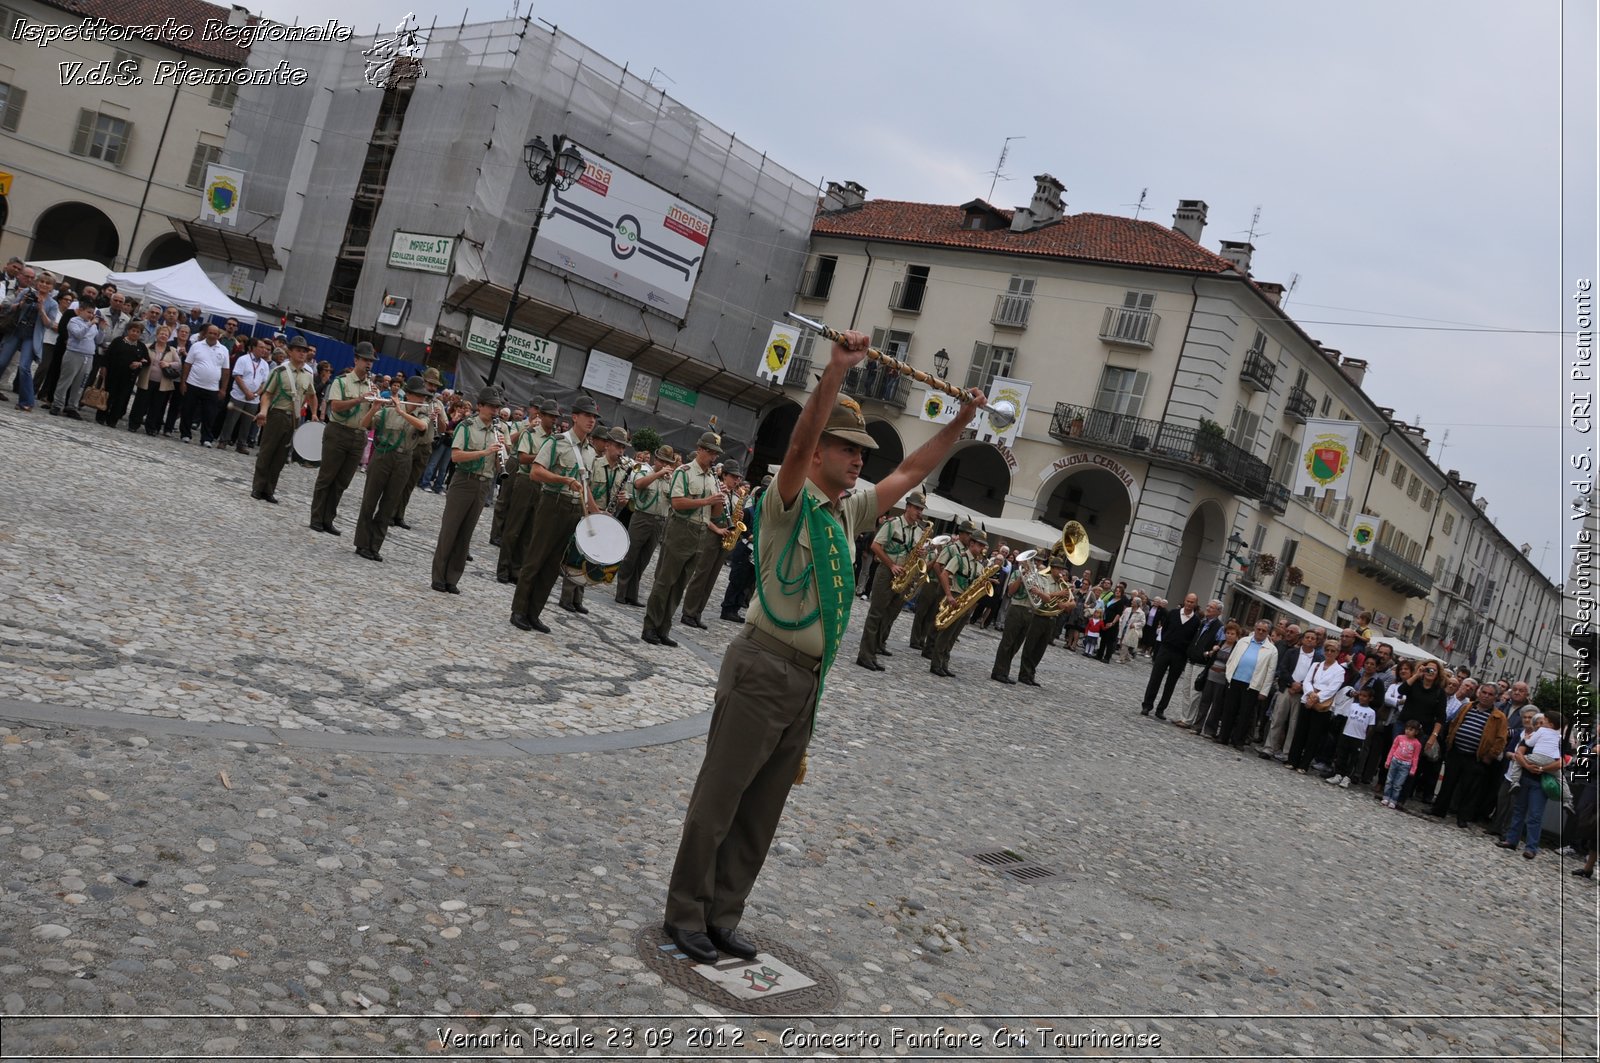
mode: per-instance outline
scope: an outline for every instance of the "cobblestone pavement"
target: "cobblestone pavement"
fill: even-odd
[[[0,533],[4,670],[0,672],[0,1005],[6,1054],[451,1054],[447,1033],[516,1034],[534,1055],[585,1047],[558,1039],[633,1024],[638,1055],[652,1026],[678,1030],[661,1054],[692,1053],[690,1030],[725,1023],[713,1054],[801,1054],[781,1034],[841,1036],[828,1050],[929,1056],[1084,1053],[1235,1057],[1594,1056],[1596,888],[1551,851],[1529,862],[1494,849],[1484,836],[1403,814],[1136,714],[1145,669],[1049,653],[1040,691],[988,682],[993,634],[964,634],[945,682],[932,678],[898,626],[886,674],[864,672],[843,653],[818,724],[807,783],[795,791],[745,924],[823,967],[840,987],[835,1018],[720,1015],[643,964],[634,938],[656,923],[702,741],[651,742],[652,728],[703,725],[715,661],[734,626],[691,633],[705,656],[637,643],[638,614],[591,592],[588,619],[550,610],[555,636],[524,635],[505,624],[510,590],[480,577],[492,555],[483,545],[460,598],[431,595],[422,566],[440,505],[423,494],[382,567],[354,559],[349,544],[302,527],[311,476],[291,468],[276,508],[249,501],[245,458],[10,412],[0,413],[1,484],[12,518]],[[1025,1019],[1054,1015],[1055,1034],[1160,1034],[1146,1049],[1052,1048]],[[1008,848],[1059,873],[1050,881],[1020,885],[961,854]],[[893,1025],[925,1038],[945,1027],[936,1053],[893,1041]],[[998,1030],[1032,1030],[1027,1048],[993,1048]],[[252,553],[264,578],[244,578],[236,559]]]

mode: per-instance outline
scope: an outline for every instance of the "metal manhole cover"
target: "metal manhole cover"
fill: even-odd
[[[690,963],[658,927],[646,926],[635,935],[638,952],[648,968],[669,983],[703,999],[720,1009],[761,1015],[771,1014],[826,1015],[838,1004],[838,982],[813,961],[793,948],[740,928],[761,951],[754,962],[728,958],[712,968]]]
[[[969,851],[961,854],[977,863],[1021,883],[1030,884],[1056,880],[1064,877],[1062,873],[1033,861],[1010,849]]]

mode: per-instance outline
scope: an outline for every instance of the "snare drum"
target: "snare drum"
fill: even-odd
[[[563,574],[574,581],[589,586],[612,583],[627,552],[629,542],[626,528],[616,519],[604,514],[592,514],[581,519],[567,547],[562,564]]]
[[[312,465],[319,465],[323,447],[324,423],[309,421],[297,427],[292,438],[293,452],[303,461]]]

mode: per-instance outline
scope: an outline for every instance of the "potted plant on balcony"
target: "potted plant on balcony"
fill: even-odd
[[[1303,573],[1298,567],[1290,565],[1285,573],[1285,584],[1291,587],[1303,585]]]
[[[1082,436],[1084,427],[1084,420],[1081,411],[1073,414],[1069,422],[1068,431],[1069,437],[1076,438]]]
[[[1274,555],[1268,554],[1261,554],[1257,556],[1256,565],[1259,572],[1264,576],[1270,576],[1276,571],[1278,564]]]
[[[1193,461],[1215,463],[1222,453],[1222,448],[1226,445],[1225,432],[1220,424],[1207,418],[1201,418],[1194,439]]]

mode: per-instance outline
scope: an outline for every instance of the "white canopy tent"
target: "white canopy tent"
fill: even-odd
[[[109,274],[109,268],[95,260],[79,259],[66,259],[68,260],[28,261],[26,264],[38,272],[48,272],[59,278],[68,278],[95,285],[103,285]]]
[[[164,305],[176,305],[183,309],[199,305],[207,314],[235,318],[244,326],[254,325],[257,320],[256,314],[236,303],[223,293],[201,268],[196,260],[192,259],[162,269],[138,272],[110,273],[105,280],[116,285],[119,291],[145,302],[154,301]]]
[[[1047,549],[1056,545],[1061,538],[1061,530],[1038,520],[1009,518],[987,518],[987,527],[991,532],[1026,543],[1040,549]],[[1091,543],[1089,553],[1092,560],[1107,561],[1112,557],[1110,552]]]
[[[1248,584],[1240,583],[1235,585],[1235,589],[1258,599],[1299,622],[1302,626],[1312,625],[1326,629],[1331,633],[1339,630],[1335,624],[1295,604],[1274,596]],[[1375,634],[1370,641],[1375,644],[1380,643],[1391,645],[1396,658],[1432,661],[1443,663],[1438,657],[1419,647],[1384,634]]]

